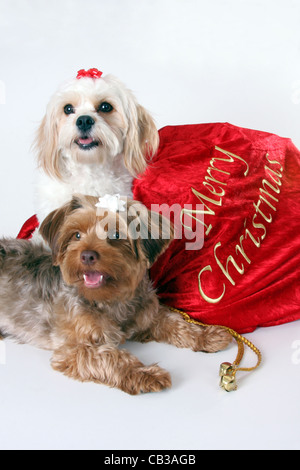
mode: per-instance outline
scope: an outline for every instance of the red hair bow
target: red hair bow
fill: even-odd
[[[89,77],[87,78],[100,79],[103,74],[104,73],[95,68],[94,68],[87,70],[87,71],[83,69],[79,70],[76,78],[79,79]]]

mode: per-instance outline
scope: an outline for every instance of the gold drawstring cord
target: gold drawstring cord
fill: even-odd
[[[221,364],[220,369],[220,376],[221,378],[220,387],[229,392],[237,389],[236,376],[235,378],[237,372],[250,372],[258,368],[262,361],[262,355],[260,351],[256,346],[243,336],[238,333],[232,329],[228,327],[220,325],[213,325],[226,330],[233,336],[237,343],[238,347],[238,351],[236,359],[233,363],[226,362]],[[243,358],[245,349],[245,345],[249,347],[257,356],[257,362],[255,366],[247,368],[243,368],[239,366]],[[168,307],[173,311],[178,313],[182,315],[185,320],[190,323],[205,327],[212,326],[205,324],[193,319],[186,313],[173,307]]]

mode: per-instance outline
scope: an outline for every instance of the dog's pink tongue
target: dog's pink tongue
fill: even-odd
[[[103,273],[97,272],[86,272],[83,277],[84,277],[84,282],[86,287],[99,287],[104,284],[105,280],[105,277]]]
[[[78,140],[81,145],[88,145],[92,143],[93,143],[93,139],[90,137],[86,137],[88,138],[81,138]]]

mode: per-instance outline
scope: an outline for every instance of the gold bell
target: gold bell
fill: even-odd
[[[235,376],[229,375],[225,375],[221,377],[220,387],[224,389],[224,390],[228,392],[237,390],[237,386]]]
[[[220,369],[219,376],[222,377],[226,375],[231,375],[234,369],[232,364],[228,362],[225,362],[221,364]]]
[[[221,364],[220,368],[220,372],[219,374],[221,378],[220,385],[221,388],[228,392],[233,391],[237,389],[237,386],[235,376],[235,368],[232,363],[227,362],[225,362]]]

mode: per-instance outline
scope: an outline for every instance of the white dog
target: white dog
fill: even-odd
[[[66,84],[54,95],[48,106],[46,114],[39,128],[35,144],[40,169],[36,191],[36,211],[40,224],[48,214],[70,200],[75,192],[93,196],[120,193],[125,196],[132,197],[132,182],[134,177],[145,170],[148,160],[157,150],[159,141],[157,129],[151,116],[137,101],[133,94],[116,78],[110,75],[104,76],[96,68],[87,71],[82,70],[78,72],[77,78]]]

